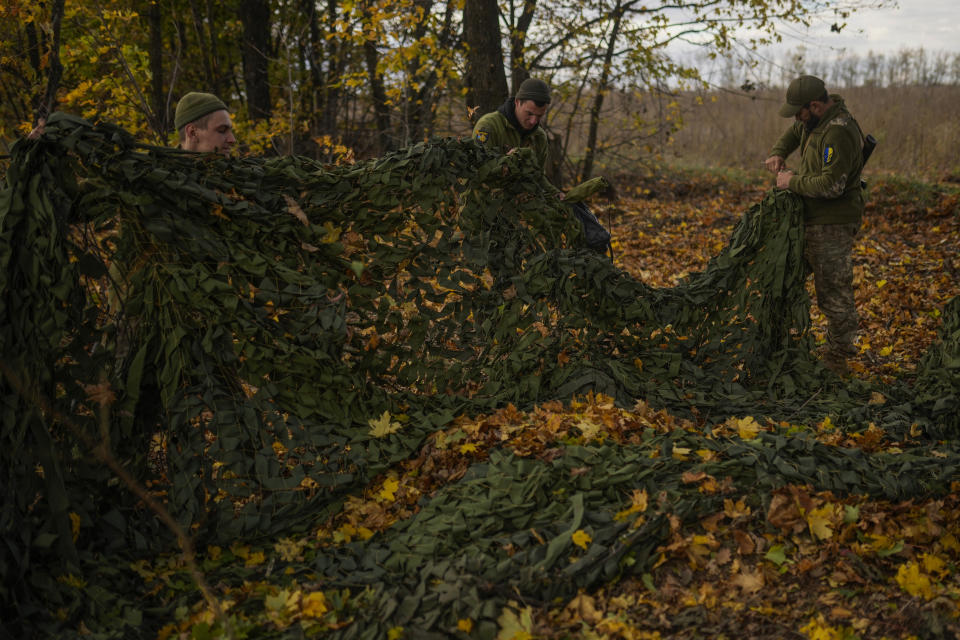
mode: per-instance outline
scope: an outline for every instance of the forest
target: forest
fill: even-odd
[[[957,160],[960,53],[916,49],[862,56],[795,49],[776,61],[762,54],[788,23],[838,31],[867,3],[784,1],[691,3],[377,0],[115,0],[32,3],[6,0],[0,7],[0,470],[0,638],[623,638],[952,638],[960,632],[960,476],[960,285],[960,165]],[[867,205],[853,254],[859,334],[848,374],[837,375],[816,358],[827,328],[803,259],[803,203],[761,168],[786,121],[777,114],[787,82],[800,73],[818,73],[880,142],[865,172]],[[504,155],[473,143],[472,122],[500,105],[527,76],[547,80],[554,95],[545,123],[552,162],[541,173],[526,151]],[[228,105],[239,143],[231,157],[178,151],[171,116],[188,91],[212,91]],[[606,254],[590,250],[568,205],[551,194],[600,176],[612,186],[587,201],[614,239]]]

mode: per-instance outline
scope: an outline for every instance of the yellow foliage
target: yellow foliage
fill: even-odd
[[[592,541],[592,538],[589,534],[582,530],[578,530],[571,535],[573,543],[582,548],[586,550]]]
[[[328,606],[323,592],[319,591],[310,593],[302,598],[302,613],[304,617],[313,618],[321,618],[328,610]]]
[[[71,523],[71,528],[72,538],[75,543],[78,538],[81,522],[81,518],[78,513],[70,512],[69,516]]]
[[[371,419],[367,422],[371,426],[370,435],[377,438],[383,438],[400,430],[401,426],[400,422],[390,421],[391,416],[389,412],[385,411],[380,418],[375,419]]]
[[[743,418],[730,417],[725,424],[737,433],[740,438],[744,440],[750,440],[755,438],[762,429],[761,425],[751,416],[747,416]]]
[[[825,620],[822,614],[818,614],[816,618],[812,618],[808,623],[799,630],[806,635],[810,640],[846,640],[855,636],[847,629],[830,626]]]
[[[390,478],[385,481],[381,490],[377,495],[377,499],[382,502],[392,502],[396,500],[395,494],[399,487],[399,480],[392,478]]]
[[[921,571],[920,565],[913,561],[910,561],[899,567],[895,580],[902,589],[911,595],[916,596],[921,596],[928,600],[933,599],[936,595],[929,576]]]
[[[457,625],[458,630],[462,631],[466,633],[471,633],[473,626],[473,620],[469,618],[464,619],[459,619]]]
[[[805,516],[811,533],[817,540],[826,540],[832,537],[833,534],[832,523],[836,513],[835,505],[828,503],[813,509]]]

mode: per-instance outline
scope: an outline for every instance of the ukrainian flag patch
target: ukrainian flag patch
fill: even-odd
[[[827,145],[823,151],[823,161],[824,165],[828,165],[834,160],[835,156],[835,148],[831,145]]]
[[[488,136],[488,132],[480,130],[482,131],[477,131],[475,135],[475,139],[482,144],[486,143]]]

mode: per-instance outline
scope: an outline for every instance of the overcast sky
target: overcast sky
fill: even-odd
[[[960,52],[960,4],[955,0],[899,0],[897,7],[877,9],[865,8],[856,12],[846,20],[847,24],[839,33],[831,32],[830,27],[832,20],[828,18],[817,22],[807,31],[792,26],[781,31],[785,42],[779,47],[785,50],[792,50],[801,45],[823,51],[825,57],[829,57],[831,52],[863,55],[871,51],[886,54],[894,53],[902,49],[924,49],[931,52],[943,51]]]

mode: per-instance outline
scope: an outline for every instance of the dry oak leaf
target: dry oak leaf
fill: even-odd
[[[752,572],[746,571],[744,568],[740,573],[734,576],[731,581],[733,585],[748,593],[754,593],[762,589],[765,584],[763,573],[759,570]]]
[[[579,619],[594,625],[602,619],[603,614],[596,609],[595,599],[587,594],[580,593],[567,604],[566,609],[573,620]]]

